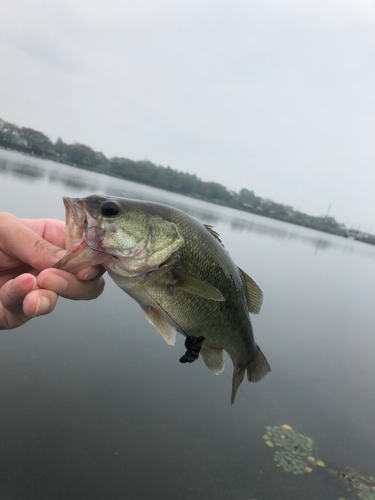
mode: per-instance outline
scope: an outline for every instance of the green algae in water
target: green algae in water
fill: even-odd
[[[275,448],[274,455],[274,460],[278,467],[282,467],[284,471],[299,474],[309,473],[313,471],[313,466],[319,468],[325,467],[324,462],[312,456],[314,444],[312,439],[296,432],[290,425],[282,425],[280,426],[266,426],[266,434],[262,436],[267,446]],[[324,469],[329,472],[336,475],[339,479],[351,486],[359,499],[362,500],[375,500],[375,477],[371,476],[364,476],[354,471],[344,472],[336,471],[329,469]],[[349,500],[344,498],[340,498],[337,500]]]
[[[312,439],[296,432],[287,424],[282,426],[266,426],[267,433],[263,437],[265,444],[271,447],[280,447],[284,450],[275,450],[274,459],[279,467],[281,467],[287,472],[291,472],[294,474],[302,474],[312,472],[310,465],[317,465],[324,466],[323,462],[312,457],[313,443]]]
[[[356,490],[357,490],[357,497],[363,500],[375,500],[375,478],[372,476],[364,476],[354,471],[345,472],[341,472],[333,471],[336,475],[336,476]]]
[[[290,452],[286,451],[275,451],[274,459],[279,467],[281,466],[286,472],[291,472],[294,474],[303,474],[308,471],[306,469],[306,463],[300,458],[294,454]]]
[[[269,441],[273,443],[274,445],[279,446],[286,448],[289,452],[295,455],[303,456],[307,456],[311,454],[313,449],[313,440],[310,438],[294,431],[290,426],[285,425],[283,426],[267,426],[267,437],[269,437]]]

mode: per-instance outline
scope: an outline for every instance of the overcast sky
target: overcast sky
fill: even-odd
[[[11,122],[43,131],[54,141],[60,135],[65,142],[81,142],[106,155],[149,160],[157,164],[196,174],[204,180],[216,181],[237,192],[244,186],[259,195],[315,215],[325,214],[331,204],[331,213],[339,222],[361,224],[363,229],[375,228],[375,123],[375,2],[371,0],[187,0],[0,0],[0,117]]]

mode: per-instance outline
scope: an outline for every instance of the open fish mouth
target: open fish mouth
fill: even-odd
[[[86,211],[83,206],[82,202],[77,198],[73,198],[63,197],[63,200],[66,211],[67,218],[74,220],[76,224],[79,228],[83,228],[86,221]]]
[[[104,258],[99,255],[106,253],[101,249],[104,233],[101,228],[101,222],[91,215],[91,214],[81,199],[64,197],[63,200],[66,211],[66,244],[67,254],[53,267],[75,273],[79,270],[89,265],[100,264]]]
[[[87,240],[89,246],[92,248],[93,244],[94,234],[93,228],[97,228],[101,231],[101,225],[89,212],[80,199],[64,197],[63,200],[66,211],[66,248],[68,248],[74,243],[82,242]],[[95,239],[97,236],[95,233]]]
[[[66,212],[66,248],[69,248],[74,241],[79,240],[83,240],[84,238],[85,225],[87,225],[86,211],[78,199],[64,197],[63,200]]]

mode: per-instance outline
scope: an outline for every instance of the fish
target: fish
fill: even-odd
[[[63,197],[66,213],[66,255],[53,267],[74,273],[90,265],[101,265],[120,288],[139,303],[147,319],[170,345],[176,344],[176,331],[186,337],[187,354],[179,360],[191,362],[201,355],[205,364],[216,375],[224,370],[224,350],[228,353],[233,365],[231,404],[235,401],[236,394],[246,372],[249,382],[258,382],[271,371],[270,367],[263,353],[255,341],[249,313],[258,314],[263,303],[263,294],[256,282],[234,263],[213,226],[203,224],[179,209],[155,202],[97,195],[91,195],[83,199]]]

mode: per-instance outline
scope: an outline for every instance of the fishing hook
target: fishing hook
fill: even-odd
[[[85,235],[84,239],[87,246],[91,249],[95,251],[103,253],[109,255],[118,260],[119,260],[118,256],[117,256],[114,254],[107,252],[104,251],[100,249],[94,248],[88,243],[87,238],[87,234],[89,230],[93,228],[97,228],[99,226],[95,225],[97,226],[92,226],[88,227],[85,231]]]

